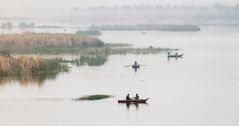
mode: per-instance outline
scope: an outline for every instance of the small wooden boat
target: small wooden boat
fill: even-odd
[[[132,68],[136,69],[141,67],[139,66],[141,65],[132,65]]]
[[[145,99],[141,99],[135,100],[134,99],[128,100],[118,100],[118,103],[146,103],[147,100],[149,100],[149,98]]]
[[[184,54],[179,54],[181,55],[168,55],[169,59],[170,57],[175,58],[182,58]]]

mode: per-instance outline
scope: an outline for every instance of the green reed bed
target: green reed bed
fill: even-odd
[[[71,54],[90,55],[102,55],[106,56],[111,55],[117,55],[134,54],[152,54],[165,53],[169,51],[176,51],[180,49],[161,48],[142,48],[124,47],[90,47],[86,48],[78,47],[65,47],[53,46],[51,47],[40,47],[28,49],[20,50],[14,50],[12,51],[16,54]],[[7,54],[9,54],[8,52]]]
[[[100,100],[110,98],[114,96],[108,95],[97,94],[95,95],[91,95],[83,96],[79,98],[73,100],[79,101],[77,100],[91,100],[89,101],[96,100]]]
[[[99,66],[107,62],[107,57],[101,56],[97,56],[99,55],[95,56],[80,56],[80,63],[79,61],[80,65],[85,65],[86,64],[90,66]]]
[[[128,54],[152,54],[165,53],[169,51],[176,51],[180,49],[161,48],[113,48],[108,50],[109,54],[113,55],[117,54],[115,55],[119,54],[123,55]]]

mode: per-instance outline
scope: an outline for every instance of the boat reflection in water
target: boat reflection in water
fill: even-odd
[[[133,70],[134,68],[135,73],[138,71],[136,70],[140,68],[140,64],[136,63],[138,62],[136,60],[132,66]]]
[[[135,106],[137,110],[139,108],[139,104],[142,105],[148,105],[148,103],[126,103],[127,110],[128,108],[129,110],[130,106]]]
[[[129,106],[135,106],[137,110],[139,106],[139,104],[142,105],[147,105],[149,104],[145,101],[149,100],[149,98],[146,99],[132,100],[133,99],[129,100],[118,100],[118,104],[125,104],[128,109],[131,107]]]

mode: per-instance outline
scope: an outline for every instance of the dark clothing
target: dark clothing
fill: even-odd
[[[136,100],[140,99],[139,98],[139,95],[137,93],[135,99]]]
[[[126,100],[130,100],[130,98],[128,94],[126,97]]]

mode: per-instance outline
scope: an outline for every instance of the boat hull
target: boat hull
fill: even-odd
[[[139,66],[141,65],[132,65],[132,68],[136,69],[141,67]]]
[[[179,55],[168,55],[169,59],[170,58],[172,57],[173,58],[179,58],[183,57],[183,54]]]
[[[149,100],[149,98],[145,99],[141,99],[137,100],[118,100],[118,103],[146,103],[147,100]]]

